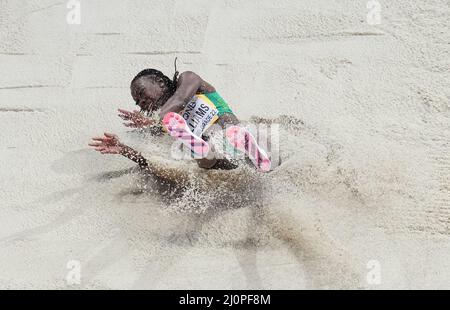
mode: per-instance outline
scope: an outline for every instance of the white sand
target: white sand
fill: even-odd
[[[195,0],[189,1],[81,0],[82,25],[66,24],[66,0],[23,1],[5,0],[0,2],[0,203],[0,288],[149,288],[220,289],[265,288],[450,288],[450,10],[448,1],[381,1],[381,25],[368,25],[366,1],[299,1]],[[284,113],[304,122],[281,130],[281,155],[284,163],[267,178],[267,187],[246,203],[239,202],[248,192],[232,199],[234,207],[200,213],[176,212],[179,203],[162,201],[157,190],[140,193],[139,175],[128,171],[134,164],[117,156],[102,156],[87,148],[89,138],[106,130],[115,133],[148,153],[167,154],[153,139],[138,142],[122,125],[115,108],[133,109],[128,82],[140,69],[156,66],[171,76],[173,57],[179,56],[179,69],[196,71],[219,90],[242,120],[256,115],[273,119]],[[66,283],[67,262],[74,259],[81,263],[81,284],[70,286]],[[368,261],[377,260],[381,274],[379,286],[367,281]],[[193,196],[185,196],[184,203],[192,202]]]

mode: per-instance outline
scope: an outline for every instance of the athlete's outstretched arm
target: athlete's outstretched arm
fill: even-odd
[[[188,181],[188,175],[182,171],[154,163],[150,162],[134,149],[121,143],[116,135],[108,133],[104,133],[104,137],[96,137],[92,139],[93,141],[88,145],[93,147],[97,151],[103,154],[119,154],[129,159],[138,164],[140,168],[150,173],[159,180],[164,181],[174,182],[178,184],[181,189]]]
[[[203,81],[201,77],[195,73],[191,71],[187,71],[180,74],[177,84],[177,89],[172,97],[170,97],[166,103],[162,107],[160,113],[160,117],[162,118],[169,112],[174,112],[179,113],[183,108],[192,98],[198,91],[201,86],[208,87],[208,91],[214,91],[214,88],[210,85]]]
[[[138,152],[130,147],[124,145],[120,153],[123,156],[129,159],[138,164],[141,169],[148,169],[149,165],[147,160]]]
[[[118,136],[113,134],[108,133],[104,133],[104,137],[96,137],[92,138],[93,141],[88,145],[91,146],[97,151],[103,154],[119,154],[135,162],[143,169],[147,169],[148,163],[146,159],[138,152],[130,147],[125,145],[120,142]]]

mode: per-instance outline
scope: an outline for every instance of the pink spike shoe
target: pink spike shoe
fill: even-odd
[[[226,137],[228,142],[236,149],[245,153],[250,159],[259,171],[266,172],[270,171],[271,166],[271,162],[266,152],[258,145],[256,140],[254,136],[246,129],[242,127],[236,126],[232,126],[226,129]]]

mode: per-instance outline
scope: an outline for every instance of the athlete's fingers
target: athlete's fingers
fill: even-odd
[[[95,148],[96,151],[100,151],[100,152],[104,150],[106,148],[104,146],[100,146]]]
[[[103,144],[99,142],[92,142],[87,145],[91,146],[96,147],[98,146],[101,146]]]
[[[123,114],[128,115],[132,113],[132,112],[122,109],[119,108],[118,111]]]
[[[135,114],[130,116],[130,120],[135,121],[143,121],[141,120],[145,117],[143,115],[139,114]]]
[[[142,121],[137,119],[135,119],[131,120],[132,123],[136,125],[138,125],[142,124]]]
[[[105,132],[104,134],[106,137],[111,139],[112,138],[116,138],[118,137],[114,134]]]
[[[118,114],[118,116],[125,120],[128,120],[132,118],[133,117],[133,113],[131,112],[119,109],[119,112],[122,114]]]
[[[104,137],[100,137],[96,138],[92,138],[93,141],[99,141],[105,143],[110,141],[114,138]]]
[[[123,123],[126,127],[135,128],[139,127],[134,123]]]

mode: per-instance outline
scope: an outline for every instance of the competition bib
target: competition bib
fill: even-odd
[[[193,133],[199,137],[218,119],[218,111],[213,103],[204,95],[195,95],[185,108],[181,113],[182,116],[186,121],[189,127]]]

